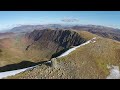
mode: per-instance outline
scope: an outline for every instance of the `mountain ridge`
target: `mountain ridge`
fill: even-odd
[[[112,39],[120,41],[120,29],[109,27],[98,25],[71,25],[57,24],[48,24],[44,25],[23,25],[16,27],[13,28],[6,32],[22,33],[27,33],[31,32],[35,30],[39,30],[48,29],[53,29],[57,30],[62,29],[67,30],[67,29],[71,30],[74,29],[72,30],[86,31],[90,32],[94,34],[96,34],[103,37]]]
[[[0,39],[0,48],[1,52],[0,53],[0,57],[1,61],[0,62],[0,66],[2,67],[9,64],[20,63],[20,62],[25,60],[35,62],[45,61],[50,59],[51,58],[56,56],[65,51],[73,46],[75,46],[83,43],[90,38],[92,38],[92,36],[85,38],[85,37],[89,35],[84,36],[86,35],[83,34],[88,34],[88,33],[80,31],[82,33],[80,34],[74,31],[68,30],[55,30],[48,29],[44,30],[34,30],[33,32],[21,35],[16,35],[10,38],[8,38]]]

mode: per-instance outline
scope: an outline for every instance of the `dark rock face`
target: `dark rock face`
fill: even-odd
[[[48,41],[56,43],[63,47],[67,48],[71,46],[76,46],[80,44],[85,42],[86,40],[82,38],[79,34],[73,31],[67,30],[42,30],[38,31],[40,30],[36,30],[34,31],[28,35],[28,38],[32,40],[33,41],[41,42],[42,41]]]
[[[27,49],[28,51],[34,49],[42,51],[46,53],[47,52],[51,51],[50,53],[51,55],[49,56],[51,56],[56,53],[67,50],[67,48],[70,48],[72,46],[76,46],[81,44],[85,42],[86,40],[80,36],[77,32],[68,30],[54,30],[47,29],[43,30],[35,30],[32,32],[26,35],[27,40],[30,42],[31,42],[27,47]]]

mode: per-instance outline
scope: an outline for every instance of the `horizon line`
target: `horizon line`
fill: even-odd
[[[24,26],[27,25],[25,26],[30,25],[48,25],[52,24],[65,25],[72,25],[70,26],[74,25],[72,26],[79,25],[83,26],[81,25],[86,26],[92,25],[90,26],[94,25],[92,26],[99,26],[111,28],[116,29],[120,29],[119,27],[116,27],[105,25],[91,24],[72,24],[68,23],[70,24],[64,23],[47,23],[45,24],[20,24],[8,25],[9,27],[8,28],[4,28],[0,29],[0,31],[3,31],[12,29],[16,27]]]

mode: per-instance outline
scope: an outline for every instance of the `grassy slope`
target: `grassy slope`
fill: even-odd
[[[4,66],[10,64],[21,62],[21,60],[22,60],[26,59],[24,58],[24,54],[22,50],[18,49],[21,47],[17,45],[17,40],[15,40],[11,38],[6,38],[1,40],[0,41],[0,50],[1,48],[2,52],[0,52],[0,66]]]
[[[97,35],[91,33],[86,31],[80,31],[72,30],[76,32],[77,32],[80,36],[87,40],[89,40],[93,38],[93,37],[97,37]]]
[[[107,65],[116,65],[120,66],[120,42],[119,42],[109,39],[98,37],[95,43],[91,43],[79,48],[73,52],[68,55],[68,56],[58,59],[57,61],[59,68],[57,69],[43,65],[36,68],[31,71],[27,71],[23,73],[8,78],[107,78],[105,77],[109,74],[109,70],[107,69]],[[93,37],[94,37],[94,35],[86,33],[87,32],[82,32],[82,35],[89,37],[87,38],[89,39]]]
[[[39,53],[41,52],[40,51],[34,50],[33,50],[30,52],[29,53],[25,51],[26,45],[25,45],[20,41],[21,40],[16,38],[16,39],[17,40],[13,39],[0,40],[0,51],[1,49],[0,54],[0,67],[10,64],[21,63],[19,62],[25,61],[38,62],[38,60],[41,60],[45,57],[41,58],[39,57],[43,55]]]
[[[68,56],[60,59],[61,64],[64,60],[64,62],[63,66],[66,67],[68,65],[68,67],[75,68],[77,68],[75,69],[79,71],[74,71],[76,74],[76,76],[84,76],[81,78],[106,78],[106,77],[109,73],[108,68],[107,70],[107,65],[116,65],[120,66],[120,43],[116,42],[114,42],[111,40],[107,39],[99,38],[96,43],[92,43],[84,46],[73,52]],[[71,64],[68,64],[69,62]],[[74,63],[73,61],[74,59]]]
[[[53,54],[55,53],[57,48],[58,48],[59,44],[48,40],[49,36],[50,37],[52,36],[48,34],[50,34],[52,30],[48,30],[49,33],[46,32],[45,37],[41,38],[43,39],[43,41],[39,40],[41,41],[38,41],[31,46],[27,51],[25,50],[27,46],[31,44],[32,43],[26,42],[26,41],[23,37],[21,40],[21,37],[25,36],[21,34],[22,35],[16,35],[10,38],[0,39],[0,67],[10,64],[15,64],[16,62],[16,64],[21,62],[23,61],[27,61],[36,62],[45,61],[50,59],[52,55]],[[74,31],[68,31],[67,33],[72,32],[70,33],[74,33]],[[69,38],[66,39],[69,39],[70,37],[70,41],[71,40],[70,36]],[[84,33],[80,32],[82,33],[81,35]],[[54,34],[53,32],[52,34]],[[49,41],[47,41],[45,40],[47,40]],[[62,46],[61,48],[63,48]],[[59,35],[59,32],[58,33]]]

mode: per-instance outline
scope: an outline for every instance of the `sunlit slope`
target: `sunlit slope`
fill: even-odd
[[[77,31],[63,30],[53,30],[47,29],[45,30],[36,30],[30,33],[26,34],[17,34],[12,37],[1,39],[0,40],[0,67],[5,66],[11,64],[15,64],[19,63],[23,61],[38,62],[43,61],[50,60],[50,58],[57,55],[56,53],[58,53],[67,49],[72,48],[70,47],[75,46],[83,43],[89,39],[91,39],[93,36],[89,34],[90,33],[84,31],[80,31],[79,34]]]
[[[120,66],[120,42],[115,41],[113,40],[100,37],[97,37],[96,40],[96,42],[92,43],[90,43],[81,47],[76,49],[76,50],[72,52],[68,55],[64,57],[56,59],[55,58],[56,65],[57,63],[57,68],[56,68],[52,66],[51,67],[49,66],[43,65],[33,69],[34,70],[27,71],[23,73],[21,73],[12,77],[8,77],[11,78],[23,78],[30,79],[39,78],[37,79],[44,78],[62,78],[83,79],[94,79],[106,78],[109,74],[110,73],[108,67],[107,69],[107,65],[113,65]]]

